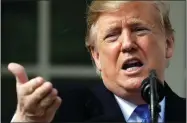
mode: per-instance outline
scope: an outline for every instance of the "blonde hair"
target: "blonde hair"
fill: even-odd
[[[118,10],[121,5],[127,2],[131,2],[130,1],[122,0],[117,1],[105,0],[95,0],[94,2],[93,0],[90,6],[88,6],[87,17],[87,30],[85,42],[86,47],[90,50],[90,47],[94,47],[95,40],[96,38],[96,34],[97,32],[95,28],[96,28],[96,23],[101,13],[108,12],[113,12]],[[165,3],[167,2],[159,1],[151,1],[149,2],[153,2],[153,3],[160,14],[161,24],[164,29],[166,33],[166,35],[170,35],[173,34],[174,31],[171,24],[169,17],[169,4]]]
[[[107,12],[114,12],[118,10],[122,4],[132,1],[133,0],[126,1],[128,0],[95,0],[94,2],[93,0],[90,6],[88,6],[87,15],[87,30],[86,35],[85,44],[89,52],[90,52],[91,49],[95,49],[96,48],[95,45],[97,32],[96,25],[98,19],[101,14]],[[169,17],[169,5],[167,2],[159,1],[155,1],[151,0],[153,1],[145,1],[148,2],[152,2],[154,6],[155,6],[159,13],[161,21],[160,19],[160,21],[163,29],[164,29],[166,36],[168,36],[172,35],[174,31],[171,24]],[[91,56],[93,64],[96,68],[96,73],[99,74],[100,74],[100,72],[95,65],[93,58]],[[168,63],[169,65],[169,62]]]

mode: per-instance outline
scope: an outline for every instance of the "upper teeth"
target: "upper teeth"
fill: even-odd
[[[129,70],[133,70],[137,68],[142,66],[141,60],[140,62],[138,59],[131,59],[133,60],[128,60],[123,66],[122,68],[126,70],[128,69]],[[129,69],[130,68],[132,69]]]

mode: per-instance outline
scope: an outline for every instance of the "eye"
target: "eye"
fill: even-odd
[[[148,29],[144,27],[136,27],[134,30],[138,32],[141,31],[147,31]]]
[[[108,34],[105,39],[105,41],[110,42],[116,41],[118,38],[120,34],[118,33],[110,33],[112,34]]]
[[[114,31],[109,33],[103,38],[106,40],[111,40],[109,41],[113,40],[117,40],[117,39],[121,33],[121,31]]]
[[[134,29],[137,31],[141,31],[146,30],[146,28],[140,27]]]
[[[107,35],[106,35],[105,39],[116,36],[118,34],[114,32],[115,33],[111,33]]]
[[[137,27],[133,29],[133,32],[137,33],[136,34],[141,36],[149,33],[151,31],[147,28],[143,27]]]

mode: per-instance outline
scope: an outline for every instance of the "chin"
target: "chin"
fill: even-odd
[[[120,82],[122,87],[127,90],[140,90],[140,89],[142,82],[145,78],[146,77],[132,77],[134,78],[130,78],[125,81],[123,80],[124,81],[121,80]]]

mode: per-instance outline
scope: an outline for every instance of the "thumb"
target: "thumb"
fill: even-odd
[[[23,84],[28,81],[28,77],[25,71],[24,67],[16,63],[11,63],[8,65],[8,69],[12,74],[13,72],[14,77],[15,76],[17,84]]]

